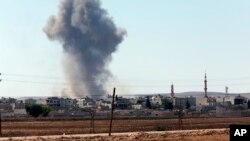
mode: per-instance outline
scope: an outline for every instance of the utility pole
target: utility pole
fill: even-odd
[[[94,108],[90,108],[89,111],[90,116],[91,120],[90,125],[90,133],[94,133],[95,132],[94,125],[94,120],[96,119],[94,119],[96,112]]]
[[[184,116],[184,112],[182,108],[180,108],[180,110],[179,108],[177,112],[178,118],[178,122],[179,130],[183,130],[182,121],[182,120]]]
[[[0,110],[0,136],[2,136],[2,122],[1,109]],[[1,72],[0,75],[1,77]],[[1,83],[1,78],[0,81]]]
[[[1,111],[0,114],[0,137],[2,137],[2,120]]]
[[[115,92],[115,87],[113,90],[113,94],[111,107],[110,120],[109,132],[109,136],[111,136],[112,123],[113,117],[114,106]]]

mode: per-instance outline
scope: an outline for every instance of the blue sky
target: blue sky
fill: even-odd
[[[250,2],[246,0],[232,1],[234,0],[214,0],[204,1],[192,0],[188,1],[184,0],[175,1],[169,0],[158,0],[157,2],[149,0],[126,1],[108,0],[102,0],[102,7],[106,9],[117,25],[127,30],[127,36],[119,48],[117,52],[113,54],[113,59],[109,67],[114,76],[114,80],[111,81],[108,88],[111,92],[113,86],[117,86],[117,92],[123,94],[170,92],[170,86],[173,81],[176,92],[193,91],[203,91],[203,78],[206,70],[208,77],[208,90],[224,92],[226,84],[229,88],[229,92],[250,92],[250,65],[249,61],[250,47]],[[29,0],[21,1],[15,0],[1,1],[0,10],[0,16],[1,20],[0,25],[0,71],[4,74],[0,76],[3,80],[0,84],[0,96],[41,96],[60,95],[61,89],[66,86],[60,83],[64,81],[64,76],[62,68],[62,62],[63,52],[61,46],[58,42],[49,41],[42,30],[49,16],[57,13],[59,0]],[[9,75],[11,74],[19,74],[32,75],[37,77],[19,76]],[[25,81],[26,82],[9,81],[11,80]],[[35,82],[39,83],[27,83],[27,81]]]

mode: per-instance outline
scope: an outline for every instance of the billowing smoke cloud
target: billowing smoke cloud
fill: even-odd
[[[110,76],[112,76],[110,72],[107,68],[107,64],[111,61],[112,57],[111,58],[112,53],[116,51],[118,44],[122,42],[123,38],[127,31],[117,28],[116,26],[105,10],[100,7],[100,0],[60,0],[60,8],[57,16],[51,16],[43,30],[47,34],[48,38],[52,40],[56,40],[60,41],[63,45],[65,55],[64,64],[64,68],[66,75],[67,79],[69,80],[71,89],[76,97],[81,97],[87,95],[92,96],[98,95],[102,95],[106,93],[104,86]]]

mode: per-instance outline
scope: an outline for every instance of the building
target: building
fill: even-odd
[[[211,106],[216,106],[216,98],[214,97],[209,97],[208,96],[207,101],[210,107]]]
[[[224,106],[225,104],[234,105],[234,101],[235,97],[233,96],[226,96],[223,98]]]
[[[222,96],[217,96],[216,99],[216,103],[218,103],[223,104],[224,102],[224,97]]]
[[[112,105],[111,107],[111,102],[110,101],[100,100],[96,102],[96,104],[98,108],[98,109],[103,110],[107,110],[111,109]]]
[[[15,104],[14,111],[14,115],[19,116],[23,116],[27,115],[26,109],[25,108],[25,104],[23,100],[17,100]]]
[[[151,101],[152,104],[155,105],[162,105],[162,96],[158,95],[154,96],[152,96]]]
[[[61,103],[59,98],[57,97],[50,97],[46,100],[47,104],[48,105],[53,108],[60,108],[61,105],[59,104]]]
[[[50,97],[49,98],[48,97],[46,101],[47,105],[48,105],[53,108],[56,109],[64,108],[67,109],[71,109],[76,107],[76,100],[74,99],[66,98]]]
[[[10,103],[6,104],[0,103],[0,111],[3,112],[13,112],[14,109],[13,104],[8,104]]]
[[[140,104],[134,104],[133,106],[132,104],[132,109],[138,110],[142,109],[142,105]]]
[[[188,108],[187,107],[191,108],[189,107],[195,107],[196,105],[196,98],[194,97],[177,97],[175,98],[174,99],[174,103],[173,101],[174,105],[174,106],[184,109]]]
[[[46,105],[46,99],[44,98],[39,98],[37,99],[36,100],[36,104],[39,104]]]
[[[95,107],[95,103],[96,104],[94,100],[88,97],[83,98],[77,99],[77,106],[80,108],[88,108]]]
[[[25,105],[31,105],[36,104],[36,100],[31,98],[27,99],[24,100]]]
[[[239,95],[235,97],[234,102],[235,105],[240,105],[247,104],[247,100],[248,102],[247,98]]]
[[[115,108],[118,109],[124,109],[122,110],[127,109],[131,109],[132,108],[131,105],[130,100],[122,97],[117,97],[115,100]]]
[[[203,108],[202,107],[210,105],[209,104],[207,98],[203,97],[196,97],[196,110],[199,111]]]
[[[10,98],[1,97],[0,102],[0,103],[5,104],[9,104],[17,102],[16,101],[16,99],[12,98],[8,97]]]

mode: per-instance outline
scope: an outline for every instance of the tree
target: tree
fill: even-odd
[[[186,105],[186,109],[189,109],[191,106],[190,102],[187,100]]]
[[[147,96],[146,103],[146,107],[150,109],[153,107],[151,107],[151,103],[149,97],[149,96]]]
[[[48,116],[48,115],[51,110],[51,108],[47,105],[38,104],[34,104],[32,105],[27,105],[25,108],[27,113],[32,116],[36,118],[40,116],[40,115],[44,116]]]
[[[26,112],[30,115],[36,118],[39,117],[40,113],[41,115],[43,111],[42,110],[42,106],[37,104],[34,104],[30,106],[26,106]]]
[[[248,104],[248,109],[250,109],[250,101],[248,101],[247,106]]]
[[[174,106],[173,107],[173,102],[166,98],[164,99],[163,100],[163,108],[166,109],[173,110]]]
[[[41,105],[42,107],[42,115],[43,117],[47,117],[48,115],[51,111],[51,107],[50,107],[47,105]]]

